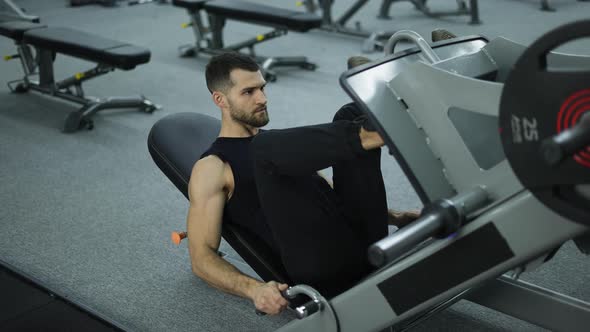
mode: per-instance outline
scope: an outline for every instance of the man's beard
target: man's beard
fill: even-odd
[[[265,111],[250,113],[242,109],[235,107],[231,102],[229,103],[230,109],[230,114],[233,120],[237,121],[241,123],[252,127],[259,128],[264,127],[267,123],[268,125],[269,119],[268,113],[265,109]],[[266,106],[263,107],[266,109]]]

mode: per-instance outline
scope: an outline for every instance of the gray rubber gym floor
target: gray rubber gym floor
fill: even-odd
[[[180,24],[189,21],[185,11],[169,5],[122,6],[116,9],[93,6],[67,9],[65,0],[23,0],[16,3],[39,16],[45,24],[70,27],[151,48],[152,61],[129,72],[118,71],[86,83],[87,94],[99,96],[142,94],[164,107],[152,115],[126,110],[99,113],[95,118],[95,130],[63,135],[59,130],[66,115],[74,106],[34,94],[11,94],[4,83],[22,76],[18,61],[0,63],[0,142],[0,258],[42,281],[48,286],[135,331],[272,331],[294,318],[289,312],[275,317],[257,317],[251,302],[213,290],[191,273],[186,244],[176,247],[169,242],[170,231],[185,229],[187,201],[158,170],[148,154],[146,140],[150,128],[159,118],[175,112],[195,112],[219,116],[204,85],[204,67],[209,57],[178,58],[177,46],[194,41],[190,29],[182,30]],[[349,100],[336,81],[344,69],[347,57],[360,53],[361,40],[322,32],[310,32],[305,34],[293,33],[258,47],[259,54],[279,55],[304,54],[320,66],[315,72],[291,69],[280,70],[278,81],[267,86],[272,129],[327,122],[338,108]],[[428,18],[413,9],[409,3],[397,3],[392,6],[393,21],[375,20],[380,1],[372,1],[351,21],[360,20],[367,30],[412,29],[429,38],[430,31],[437,27],[446,28],[459,35],[483,34],[491,38],[499,35],[528,44],[547,31],[564,23],[589,16],[590,4],[571,0],[551,0],[558,12],[541,12],[538,0],[481,0],[481,26],[467,25],[468,17]],[[552,261],[523,277],[535,283],[584,300],[590,300],[589,276],[590,261],[568,241]],[[536,331],[540,328],[473,304],[462,301],[416,328],[421,331]],[[393,159],[384,154],[384,173],[390,207],[400,209],[420,208],[419,200]],[[56,64],[58,78],[89,68],[90,64],[59,55]],[[266,29],[229,21],[226,38],[230,43]],[[15,52],[11,39],[0,38],[0,51],[3,55]],[[455,0],[430,1],[433,10],[455,7]],[[222,250],[229,253],[228,259],[248,271],[237,255],[224,244]],[[587,40],[569,46],[569,50],[589,54]],[[287,8],[295,8],[295,1],[259,1]],[[346,1],[336,1],[335,14],[342,13]],[[369,54],[374,60],[381,54]]]

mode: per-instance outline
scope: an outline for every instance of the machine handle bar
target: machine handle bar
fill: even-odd
[[[415,43],[422,52],[427,61],[431,64],[441,61],[437,54],[433,50],[429,44],[422,36],[415,32],[410,30],[400,30],[391,36],[387,42],[384,47],[384,51],[386,56],[394,53],[394,50],[397,43],[403,40],[407,40]]]
[[[377,267],[380,267],[394,260],[412,248],[431,237],[444,238],[456,232],[466,220],[467,216],[478,210],[488,203],[489,197],[485,190],[480,187],[476,187],[475,189],[458,195],[448,199],[439,200],[432,203],[425,208],[421,217],[410,224],[391,235],[375,243],[369,247],[368,256],[370,263]]]

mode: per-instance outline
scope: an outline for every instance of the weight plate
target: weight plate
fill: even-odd
[[[503,89],[500,106],[499,117],[500,134],[506,158],[518,178],[541,202],[561,215],[574,221],[590,225],[590,197],[588,187],[590,183],[590,145],[581,149],[558,164],[553,166],[546,161],[541,149],[542,142],[576,126],[584,114],[590,112],[590,71],[563,70],[548,68],[547,61],[548,53],[564,43],[584,37],[590,36],[590,19],[565,25],[549,32],[533,43],[521,56],[508,76]]]

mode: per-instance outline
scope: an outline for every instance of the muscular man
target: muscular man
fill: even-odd
[[[257,309],[270,314],[280,313],[289,303],[279,294],[289,286],[274,281],[262,282],[245,275],[216,254],[220,244],[222,223],[233,223],[250,232],[268,245],[280,258],[293,284],[305,283],[314,287],[327,297],[334,296],[350,287],[371,271],[366,252],[369,245],[387,235],[388,215],[385,192],[380,167],[380,148],[384,143],[378,132],[372,131],[358,110],[348,107],[336,112],[333,123],[279,130],[261,130],[269,121],[265,91],[266,83],[256,63],[248,57],[235,53],[228,53],[211,58],[206,70],[206,81],[214,103],[221,110],[222,124],[219,136],[193,168],[189,185],[190,205],[187,220],[187,230],[190,235],[189,248],[193,272],[209,284],[226,292],[251,299]],[[333,167],[333,187],[318,174],[318,170]]]

